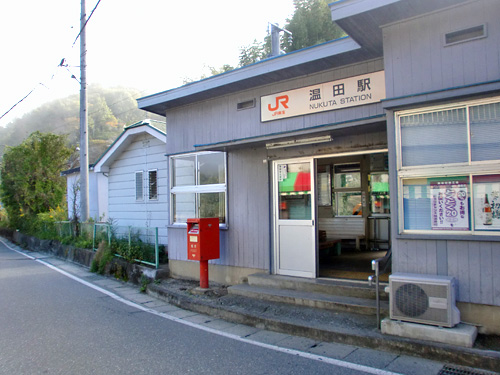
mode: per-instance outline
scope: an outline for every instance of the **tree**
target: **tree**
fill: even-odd
[[[285,28],[292,33],[292,38],[283,38],[281,45],[282,49],[287,53],[307,47],[319,44],[339,38],[345,34],[341,28],[332,21],[330,9],[326,0],[294,0],[295,11],[291,19],[288,19]]]
[[[208,66],[208,68],[210,72],[210,76],[213,76],[228,72],[235,69],[234,67],[228,64],[225,64],[219,68],[211,67],[213,66]],[[208,75],[204,74],[197,79],[186,77],[183,78],[183,85],[187,84],[192,83],[196,81],[205,79],[209,77]],[[207,68],[207,66],[204,67]]]
[[[262,43],[254,39],[253,43],[248,46],[240,48],[239,66],[243,67],[257,62],[267,57],[270,52],[270,47],[268,52],[266,49],[266,42]]]
[[[63,204],[66,191],[65,180],[59,173],[67,166],[67,159],[71,154],[71,150],[65,146],[66,142],[65,137],[49,133],[41,133],[37,131],[33,133],[23,142],[19,146],[7,148],[0,166],[0,198],[7,211],[11,225],[21,227],[25,219],[31,220],[35,218],[37,214],[49,211]]]
[[[282,36],[281,43],[281,49],[287,53],[336,39],[344,35],[344,31],[332,21],[330,9],[326,0],[294,0],[295,11],[291,19],[288,18],[284,28],[292,33],[291,38],[287,35]],[[262,43],[255,40],[251,45],[240,48],[240,54],[239,67],[246,66],[266,58],[271,54],[271,42],[268,35]]]

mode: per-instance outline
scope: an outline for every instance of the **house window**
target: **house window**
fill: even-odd
[[[185,224],[188,218],[197,218],[218,217],[221,224],[226,224],[226,209],[227,205],[226,198],[226,154],[221,152],[204,152],[200,153],[190,154],[170,157],[171,173],[171,223],[176,224]]]
[[[149,200],[156,200],[158,199],[158,195],[157,174],[157,170],[149,170],[148,173],[148,196]]]
[[[139,172],[135,172],[135,184],[136,200],[138,201],[142,201],[143,199],[143,172],[141,171],[137,171]]]
[[[399,212],[400,232],[405,233],[431,232],[435,233],[472,234],[476,235],[489,234],[500,235],[500,150],[500,97],[488,100],[474,101],[445,106],[396,113],[396,118],[398,137],[398,150]]]

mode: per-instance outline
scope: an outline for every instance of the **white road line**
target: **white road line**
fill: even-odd
[[[221,331],[205,326],[187,321],[146,307],[123,298],[114,293],[88,282],[52,265],[44,261],[17,250],[11,247],[0,239],[0,242],[9,249],[41,264],[59,273],[84,285],[108,296],[115,300],[142,311],[179,323],[214,334],[256,346],[284,353],[341,367],[370,374],[379,375],[401,375],[401,374],[335,359],[296,350],[259,342]]]

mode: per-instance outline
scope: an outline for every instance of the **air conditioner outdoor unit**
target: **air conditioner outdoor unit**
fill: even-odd
[[[452,327],[460,322],[460,312],[456,306],[456,295],[458,291],[458,286],[455,278],[446,276],[442,276],[411,274],[394,273],[389,278],[390,300],[390,319],[448,327]]]

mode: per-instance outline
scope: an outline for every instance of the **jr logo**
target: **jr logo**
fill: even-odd
[[[271,107],[271,104],[268,104],[268,110],[271,111],[275,111],[279,109],[280,104],[286,109],[288,109],[288,105],[287,104],[289,100],[289,99],[288,95],[284,95],[282,96],[278,96],[275,98],[276,102],[274,107]]]

